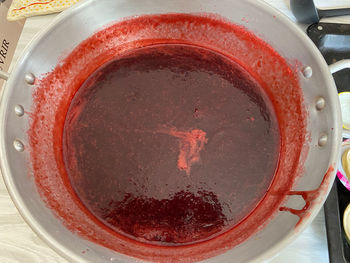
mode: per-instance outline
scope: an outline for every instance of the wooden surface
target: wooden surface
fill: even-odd
[[[50,248],[39,238],[35,234],[26,224],[21,217],[11,200],[4,185],[2,179],[0,179],[0,263],[66,263],[68,262]],[[324,263],[328,262],[328,253],[323,211],[322,210],[313,223],[306,229],[302,235],[278,255],[268,262],[275,263],[282,263],[295,262],[312,263],[310,262]],[[46,16],[28,18],[20,39],[18,45],[13,61],[17,60],[24,48],[37,32],[45,27],[51,22],[55,15],[50,15]],[[294,20],[289,9],[289,0],[264,0],[280,10]],[[333,0],[331,5],[340,6],[344,6],[350,0]],[[316,0],[315,2],[322,6],[328,6],[330,2],[326,0]],[[341,19],[338,21],[350,23],[350,17]]]

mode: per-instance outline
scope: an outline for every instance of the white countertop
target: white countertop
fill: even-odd
[[[2,179],[0,179],[0,263],[69,263],[63,258],[45,244],[30,228],[23,220],[19,213],[12,202],[8,194]],[[273,263],[292,263],[296,262],[309,263],[329,263],[328,251],[323,209],[309,227],[291,244],[273,259],[268,262]],[[36,33],[48,25],[56,15],[49,15],[37,17],[29,18],[26,22],[14,56],[13,62],[17,60],[24,48]],[[264,0],[288,16],[294,21],[295,20],[289,8],[289,0]],[[350,0],[331,0],[331,6],[350,6]],[[326,7],[330,5],[330,1],[326,0],[315,0],[316,4],[322,7]],[[347,17],[337,18],[336,22],[350,23],[350,16]],[[327,21],[334,22],[334,20],[327,19]]]

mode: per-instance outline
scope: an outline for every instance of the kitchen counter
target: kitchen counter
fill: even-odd
[[[23,220],[10,198],[3,182],[0,178],[0,263],[52,263],[56,262],[61,263],[66,263],[68,262],[49,247],[37,236]],[[329,262],[328,255],[328,251],[323,209],[308,228],[291,244],[278,255],[267,262],[274,263],[284,263],[299,262],[308,263],[310,262],[325,263]],[[12,65],[21,54],[24,48],[37,32],[44,28],[57,16],[54,14],[45,16],[35,17],[27,19],[13,59]],[[294,21],[294,19],[289,8],[289,0],[264,0],[284,13]],[[332,6],[345,6],[350,0],[332,0]],[[337,22],[350,23],[350,17],[337,18]],[[327,6],[327,0],[319,0],[315,3],[323,7]],[[327,19],[322,21],[328,21],[333,22],[334,20]],[[303,28],[306,26],[299,25]]]

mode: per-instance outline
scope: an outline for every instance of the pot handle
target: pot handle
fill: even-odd
[[[329,68],[330,72],[333,74],[341,70],[348,68],[350,68],[350,59],[343,59],[345,60],[341,60],[335,63],[330,65]]]
[[[0,70],[0,79],[2,79],[6,81],[9,77],[9,74],[7,72],[3,71]]]

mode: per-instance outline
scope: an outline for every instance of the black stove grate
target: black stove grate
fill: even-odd
[[[328,64],[332,64],[340,60],[345,59],[350,59],[350,24],[340,24],[320,23],[311,25],[307,30],[307,34],[319,49],[324,57]],[[350,92],[350,69],[345,69],[333,75],[337,86],[338,92],[342,92],[346,91]]]

